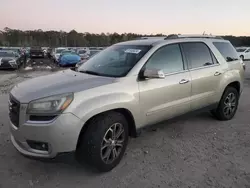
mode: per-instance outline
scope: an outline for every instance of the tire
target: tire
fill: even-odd
[[[227,87],[224,92],[222,97],[217,108],[218,109],[216,109],[210,112],[219,120],[224,121],[226,121],[231,120],[234,116],[237,110],[238,106],[239,98],[239,94],[237,90],[233,87]],[[232,110],[229,110],[230,109]]]
[[[97,116],[92,119],[89,123],[87,129],[82,136],[80,136],[76,153],[76,157],[79,162],[87,164],[101,172],[106,172],[111,170],[118,165],[122,158],[125,152],[127,146],[128,140],[128,124],[126,119],[121,113],[115,112],[109,112]],[[111,133],[116,132],[117,139],[114,139],[115,135]]]
[[[244,56],[242,55],[240,57],[244,62]]]

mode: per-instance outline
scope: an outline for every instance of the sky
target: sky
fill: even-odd
[[[130,32],[144,34],[154,34],[158,33],[169,34],[177,33],[186,34],[201,34],[205,31],[206,34],[221,35],[250,36],[250,0],[0,0],[0,29],[7,27],[14,29],[29,30],[37,29],[48,30],[58,30],[69,31],[74,29],[78,32],[103,33],[111,33],[115,32],[120,33]]]

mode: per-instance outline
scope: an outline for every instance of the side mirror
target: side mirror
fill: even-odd
[[[158,69],[146,69],[142,72],[144,73],[142,74],[144,78],[155,79],[153,78],[160,79],[164,79],[165,77],[165,75],[163,71]]]

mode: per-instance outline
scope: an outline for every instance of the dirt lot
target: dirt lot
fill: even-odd
[[[46,74],[50,74],[51,69],[39,71],[0,72],[0,172],[0,188],[33,187],[45,187],[51,188],[60,187],[64,188],[75,187],[105,187],[109,188],[118,187],[133,187],[137,188],[144,187],[217,187],[235,187],[239,188],[250,187],[250,99],[250,63],[247,62],[248,67],[244,91],[241,98],[239,108],[235,118],[228,122],[221,122],[213,119],[208,112],[199,115],[179,118],[173,121],[157,125],[155,130],[145,130],[140,137],[130,140],[126,154],[119,166],[109,173],[101,174],[97,174],[79,165],[71,156],[63,157],[59,159],[45,162],[27,158],[19,154],[14,148],[10,142],[8,131],[8,110],[7,105],[8,93],[13,84],[29,78]]]

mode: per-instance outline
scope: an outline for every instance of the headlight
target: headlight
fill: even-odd
[[[14,64],[16,64],[16,60],[10,60],[9,63]]]
[[[27,113],[30,114],[58,114],[64,111],[70,104],[73,100],[74,95],[72,94],[74,93],[69,93],[65,94],[57,95],[40,99],[30,102],[28,106]]]

